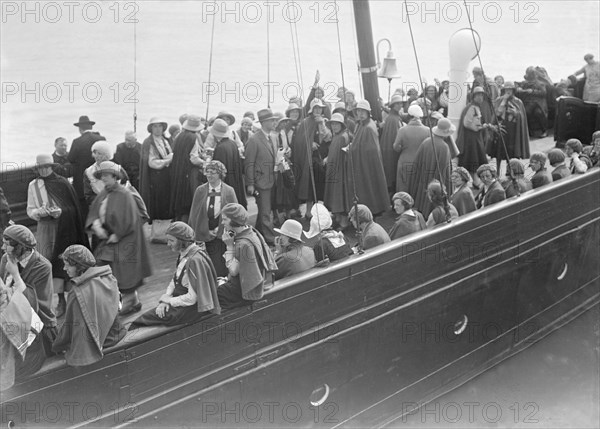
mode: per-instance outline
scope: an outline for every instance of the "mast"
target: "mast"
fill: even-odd
[[[369,101],[371,108],[371,116],[378,122],[382,121],[381,110],[379,103],[379,93],[377,75],[377,68],[375,56],[369,4],[368,0],[353,0],[357,41],[359,52],[360,70],[362,78],[365,99]]]

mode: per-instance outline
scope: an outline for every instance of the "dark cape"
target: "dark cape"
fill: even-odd
[[[105,188],[95,199],[90,209],[86,223],[87,229],[91,226],[94,220],[100,218],[99,212],[102,201],[107,199],[104,227],[109,235],[114,233],[118,239],[117,243],[108,244],[106,240],[101,240],[94,252],[97,261],[103,261],[111,265],[112,271],[118,281],[120,290],[132,291],[143,283],[143,279],[152,275],[151,262],[147,243],[145,238],[137,204],[130,192],[117,183],[112,189]]]
[[[529,136],[526,112],[523,103],[518,97],[503,95],[494,101],[494,106],[500,122],[507,131],[503,136],[504,142],[509,159],[515,158],[522,159],[526,159],[530,157]],[[496,144],[489,154],[499,159],[506,159],[506,153],[499,138],[495,140]]]
[[[464,184],[451,195],[448,201],[457,209],[459,216],[462,216],[473,211],[477,209],[474,197],[472,192],[468,185]]]
[[[142,156],[140,164],[140,175],[139,180],[140,190],[140,194],[147,208],[151,220],[158,219],[169,219],[170,211],[170,200],[171,190],[169,168],[171,167],[166,167],[160,170],[153,169],[148,164],[149,160],[150,148],[155,145],[152,135],[145,139],[142,145]],[[167,149],[171,151],[169,140],[165,138],[167,142]]]
[[[396,187],[397,163],[400,154],[394,150],[393,146],[400,128],[402,124],[400,115],[395,110],[391,110],[384,122],[380,138],[380,145],[383,163],[384,171],[388,189],[395,191]]]
[[[414,208],[421,212],[426,219],[433,208],[431,201],[427,198],[427,187],[432,180],[437,179],[442,183],[448,196],[452,191],[452,186],[450,178],[451,172],[451,157],[449,147],[443,138],[434,135],[433,142],[429,137],[420,145],[415,158],[414,174],[409,181],[409,193],[415,201]]]
[[[85,169],[92,165],[95,161],[93,157],[92,158],[91,148],[96,141],[107,140],[97,132],[89,131],[84,133],[79,137],[73,140],[68,156],[68,161],[72,164],[73,182],[73,186],[77,195],[80,200],[84,198],[83,179]]]
[[[488,162],[485,149],[483,130],[478,131],[474,131],[464,126],[464,120],[467,112],[474,104],[472,103],[467,105],[461,114],[458,126],[458,130],[456,143],[460,153],[458,157],[458,165],[464,167],[471,173],[475,173],[478,167]],[[484,123],[484,119],[482,118],[482,124]]]
[[[320,137],[317,123],[311,114],[303,120],[297,128],[292,140],[292,160],[293,168],[296,184],[296,192],[297,198],[301,201],[314,201],[313,188],[313,182],[311,176],[311,168],[313,168],[314,181],[317,194],[317,199],[323,199],[325,184],[325,172],[320,163],[324,157],[321,151],[312,149],[312,143],[315,142],[319,143]],[[323,148],[329,150],[329,144],[325,143]]]
[[[411,210],[414,214],[410,214],[406,211],[399,216],[389,232],[389,236],[391,240],[397,239],[425,229],[426,225],[425,219],[421,213],[415,210]]]
[[[333,213],[348,213],[351,207],[353,199],[353,193],[349,176],[348,153],[342,149],[348,146],[350,139],[348,131],[344,130],[338,134],[334,135],[329,150],[326,168],[326,179],[324,197],[324,205]]]
[[[191,176],[194,172],[195,167],[190,160],[190,154],[197,140],[197,133],[185,130],[176,137],[173,150],[173,159],[169,168],[171,188],[170,199],[170,217],[179,218],[184,215],[188,215],[191,207],[193,195],[195,189],[191,189],[193,181]]]
[[[388,209],[390,205],[386,181],[379,144],[377,129],[374,121],[370,118],[362,122],[357,122],[357,130],[350,148],[351,155],[350,176],[351,189],[356,189],[356,194],[360,203],[366,205],[374,215],[381,213]]]
[[[226,138],[217,142],[216,146],[214,150],[212,159],[218,161],[224,164],[227,170],[226,177],[222,180],[233,189],[236,195],[237,201],[240,204],[245,208],[247,208],[247,204],[246,193],[244,188],[243,167],[242,159],[240,157],[238,148],[235,142],[228,138]]]
[[[62,212],[58,219],[56,241],[52,251],[52,257],[49,259],[52,264],[53,277],[58,278],[66,278],[63,261],[59,256],[69,246],[75,244],[79,244],[89,247],[89,243],[84,228],[82,215],[76,194],[73,187],[65,178],[54,173],[46,177],[37,177],[45,182],[46,191],[55,203],[61,208]]]

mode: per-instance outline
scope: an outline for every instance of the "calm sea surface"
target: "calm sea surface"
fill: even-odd
[[[97,122],[96,127],[113,146],[122,141],[124,132],[133,127],[133,99],[137,97],[138,129],[140,139],[145,138],[147,121],[154,116],[162,116],[171,124],[184,112],[207,115],[207,93],[211,91],[209,117],[226,108],[239,119],[246,110],[257,110],[267,105],[269,92],[266,81],[273,82],[270,103],[274,110],[284,110],[288,99],[303,86],[305,95],[318,68],[330,102],[335,100],[334,86],[342,82],[334,10],[339,7],[339,28],[346,86],[360,92],[351,1],[307,1],[291,2],[284,0],[265,6],[263,2],[188,2],[174,1],[112,2],[74,2],[73,6],[60,2],[2,2],[1,49],[1,73],[2,89],[0,155],[3,169],[9,165],[31,163],[37,153],[53,151],[53,139],[62,135],[70,141],[79,134],[72,124],[81,115],[88,115]],[[583,55],[589,52],[599,56],[599,2],[595,1],[470,2],[473,27],[482,37],[482,63],[488,75],[502,74],[509,80],[521,80],[528,65],[545,66],[553,80],[563,79],[583,65]],[[449,75],[448,40],[453,31],[469,26],[463,2],[431,2],[408,2],[424,80],[445,79]],[[389,38],[402,78],[393,82],[393,88],[419,81],[403,1],[371,1],[371,10],[374,41]],[[214,86],[208,87],[212,15],[216,18],[211,80]],[[137,75],[134,80],[134,28],[133,19],[137,19]],[[387,99],[387,81],[380,79],[380,93]],[[269,74],[267,64],[267,23],[268,19],[270,63]],[[387,45],[383,43],[380,50],[382,57],[386,55]],[[297,50],[292,42],[292,34],[297,34]]]

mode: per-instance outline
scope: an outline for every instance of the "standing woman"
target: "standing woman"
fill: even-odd
[[[586,80],[584,87],[583,98],[584,101],[599,103],[600,101],[600,62],[594,60],[594,55],[590,54],[587,54],[583,57],[587,64],[573,74],[576,76],[583,73]]]
[[[424,140],[430,137],[430,129],[422,124],[421,118],[424,114],[420,106],[415,104],[408,107],[408,114],[410,119],[407,126],[403,127],[398,131],[396,139],[393,145],[394,150],[400,154],[397,162],[396,183],[396,192],[404,192],[408,191],[409,183],[413,175],[416,174],[414,163],[417,151]]]
[[[138,297],[136,289],[143,284],[144,278],[152,274],[151,263],[146,241],[144,235],[137,205],[132,195],[118,181],[120,177],[120,167],[115,163],[108,161],[102,163],[100,169],[95,173],[105,184],[104,188],[94,201],[90,209],[86,223],[86,227],[91,229],[101,242],[95,250],[95,255],[98,265],[110,265],[113,273],[117,279],[119,288],[123,296],[123,307],[119,314],[127,314],[141,309],[141,303]]]
[[[237,203],[235,190],[223,181],[227,174],[227,169],[221,161],[214,160],[205,163],[204,172],[208,182],[198,187],[195,192],[189,216],[188,223],[195,232],[195,242],[205,242],[206,249],[219,277],[226,277],[228,272],[223,256],[227,248],[221,238],[224,229],[221,223],[221,208],[230,203]]]
[[[165,230],[170,222],[170,200],[171,190],[169,168],[173,158],[173,153],[170,142],[164,135],[168,125],[166,121],[158,118],[152,118],[146,130],[151,133],[144,141],[142,145],[142,156],[140,168],[140,181],[141,195],[147,207],[152,227],[152,236],[161,240],[159,230]]]
[[[64,292],[64,285],[66,277],[63,267],[62,259],[58,256],[70,245],[77,244],[88,246],[87,237],[84,230],[82,217],[77,196],[73,187],[65,178],[56,174],[52,169],[56,165],[50,155],[41,154],[36,157],[36,169],[39,177],[30,182],[28,189],[27,208],[27,213],[30,218],[37,221],[36,239],[38,251],[51,262],[54,292],[58,294],[59,300],[56,313],[59,318],[65,313],[66,303]]]
[[[331,211],[341,228],[346,228],[349,224],[347,214],[352,206],[352,191],[349,186],[348,150],[350,139],[346,126],[345,119],[341,113],[334,113],[326,125],[331,129],[333,136],[329,151],[326,168],[327,176],[325,185],[324,202],[326,207]]]

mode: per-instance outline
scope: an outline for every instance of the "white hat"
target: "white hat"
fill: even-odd
[[[281,228],[273,228],[278,233],[297,240],[302,242],[302,233],[303,231],[302,226],[297,220],[287,219],[283,224]]]
[[[416,104],[414,104],[408,107],[408,113],[410,116],[420,118],[424,116],[424,114],[420,106]]]

